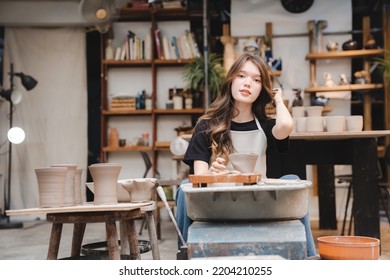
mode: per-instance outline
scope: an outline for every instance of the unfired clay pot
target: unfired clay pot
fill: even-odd
[[[121,170],[121,165],[114,163],[99,163],[97,164],[93,164],[89,166],[89,170],[91,174],[94,184],[94,204],[114,204],[118,203],[117,192],[117,182],[119,174]]]
[[[64,188],[64,206],[71,206],[75,205],[75,174],[77,166],[77,164],[53,164],[52,167],[65,167],[68,169],[67,172],[66,180]]]
[[[38,183],[39,197],[39,206],[43,208],[48,207],[60,207],[64,206],[64,187],[68,168],[64,167],[46,167],[44,168],[39,168],[35,169],[35,171]]]
[[[75,174],[75,181],[74,185],[75,191],[75,204],[78,205],[83,203],[82,197],[81,178],[83,169],[76,169]]]
[[[156,198],[156,189],[158,185],[157,179],[153,178],[138,178],[140,179],[136,179],[120,180],[120,182],[125,190],[126,189],[129,193],[131,202],[142,202],[146,201],[155,200]]]
[[[229,155],[229,160],[235,170],[245,174],[248,173],[253,173],[255,168],[258,157],[258,154],[252,153],[235,153]]]

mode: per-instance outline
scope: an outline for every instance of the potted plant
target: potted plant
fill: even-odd
[[[206,82],[205,71],[205,63],[204,58],[205,57],[201,56],[194,59],[191,63],[187,64],[182,78],[187,84],[187,86],[190,90],[193,96],[194,102],[193,107],[200,107],[202,106],[197,106],[196,101],[197,95],[200,100],[201,93],[203,93]],[[214,53],[210,53],[208,57],[208,90],[211,102],[213,101],[217,95],[220,90],[221,85],[223,80],[225,76],[225,71],[222,64],[222,57],[219,55]]]
[[[386,81],[390,82],[390,51],[388,50],[387,50],[384,56],[384,58],[377,58],[374,60],[378,63],[379,67],[379,68],[382,72]]]

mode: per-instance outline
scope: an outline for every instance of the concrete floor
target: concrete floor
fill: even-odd
[[[23,228],[17,229],[0,229],[0,260],[42,260],[46,259],[49,236],[50,238],[51,224],[40,218],[31,220],[18,219],[23,222]],[[169,219],[167,214],[165,219],[163,215],[161,239],[159,245],[161,259],[166,260],[176,260],[177,245],[176,232],[173,224]],[[381,217],[381,255],[379,259],[390,260],[390,227],[386,217]],[[103,241],[105,238],[105,231],[104,224],[87,224],[83,245],[84,244]],[[64,258],[69,256],[71,244],[72,226],[65,224],[63,230],[59,253],[59,258]],[[315,239],[320,236],[331,235],[339,235],[341,230],[318,230],[318,223],[313,220],[312,225],[313,234]],[[147,240],[147,230],[143,230],[142,235],[138,236],[140,240]],[[141,254],[142,259],[152,259],[151,252]],[[140,227],[141,220],[137,221],[138,231]]]

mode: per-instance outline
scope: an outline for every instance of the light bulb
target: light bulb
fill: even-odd
[[[13,127],[10,129],[9,130],[7,134],[7,137],[10,142],[14,144],[19,144],[23,142],[25,138],[25,133],[23,129],[19,127]]]
[[[20,103],[22,99],[22,94],[18,89],[14,89],[11,95],[11,99],[13,104],[16,105]]]

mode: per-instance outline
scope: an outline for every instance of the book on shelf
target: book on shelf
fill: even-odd
[[[167,36],[164,35],[162,38],[163,42],[163,46],[164,58],[167,59],[171,59],[170,53],[170,49]]]
[[[177,40],[176,36],[173,36],[171,40],[171,43],[174,50],[176,59],[181,59],[181,57],[178,46],[177,41]]]
[[[113,58],[117,61],[119,61],[121,56],[121,48],[119,47],[117,47],[115,53],[115,57]]]
[[[127,43],[127,59],[131,59],[133,55],[132,50],[133,46],[133,42],[136,35],[133,31],[130,30],[129,29],[125,39]]]
[[[182,58],[184,59],[188,59],[192,58],[191,51],[189,43],[185,34],[182,34],[180,37],[180,42],[182,50],[183,56]]]
[[[158,29],[157,28],[154,32],[155,34],[155,38],[157,53],[158,58],[160,59],[164,59],[164,57],[162,49],[162,44],[161,31]]]
[[[176,53],[175,47],[171,39],[169,43],[168,41],[170,51],[170,55],[171,59],[178,59],[181,58],[177,56]]]
[[[181,8],[185,5],[183,5],[183,1],[175,0],[164,0],[166,1],[162,1],[162,5],[164,9],[170,9]]]
[[[151,43],[151,38],[150,34],[147,34],[145,39],[144,42],[144,59],[149,60],[151,59],[151,47],[152,41]]]
[[[196,57],[200,57],[200,52],[194,37],[193,33],[187,30],[184,31],[179,37],[175,36],[169,38],[165,35],[162,34],[161,30],[157,29],[153,32],[155,33],[155,37],[157,53],[157,57],[160,59],[191,59]]]
[[[125,60],[126,58],[126,50],[127,46],[125,42],[122,47],[121,52],[120,59],[118,60]]]
[[[200,51],[196,42],[194,33],[189,31],[190,30],[186,30],[185,33],[189,42],[189,43],[191,50],[192,54],[192,58],[198,57],[202,56],[200,54]]]
[[[126,55],[125,59],[129,59],[131,54],[131,47],[132,43],[131,40],[133,39],[125,39],[125,44],[124,48],[125,48]]]

